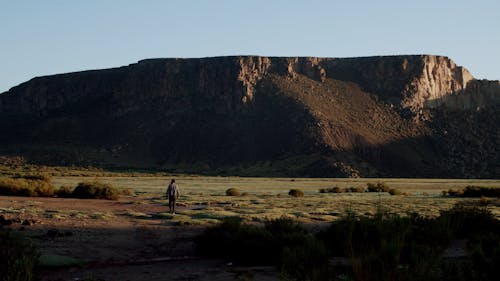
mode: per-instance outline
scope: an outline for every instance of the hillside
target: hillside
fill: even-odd
[[[179,172],[268,176],[369,177],[449,177],[500,178],[499,154],[500,140],[499,131],[500,85],[498,81],[477,80],[464,68],[456,65],[447,57],[418,55],[362,58],[255,57],[251,56],[190,59],[148,59],[125,67],[63,74],[34,78],[0,95],[0,156],[21,156],[29,162],[60,165],[86,165],[112,167],[156,168]]]

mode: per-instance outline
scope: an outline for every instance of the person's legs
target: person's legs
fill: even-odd
[[[172,200],[172,214],[176,213],[175,212],[176,199],[173,195]]]
[[[168,202],[169,208],[169,212],[172,213],[173,211],[173,204],[174,198],[173,196],[169,196],[169,204]]]

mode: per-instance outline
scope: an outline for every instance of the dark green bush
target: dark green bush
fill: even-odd
[[[227,218],[221,224],[207,229],[196,241],[198,250],[205,255],[227,259],[238,263],[257,265],[275,265],[281,269],[283,277],[289,280],[335,280],[338,275],[331,272],[342,272],[346,280],[373,280],[377,281],[406,280],[424,280],[428,281],[447,280],[497,280],[497,268],[500,263],[500,222],[487,209],[458,205],[444,212],[437,218],[427,218],[413,213],[403,217],[385,212],[370,217],[348,216],[331,223],[330,227],[315,235],[307,231],[299,224],[288,218],[268,221],[262,226],[243,224],[240,218]],[[458,260],[448,260],[441,257],[444,249],[455,239],[467,239],[470,256]],[[351,264],[342,266],[329,264],[329,259],[333,257],[347,257]]]
[[[389,192],[390,188],[386,184],[381,182],[376,182],[378,183],[367,183],[367,191],[370,192]]]
[[[438,222],[451,231],[456,238],[466,238],[481,232],[487,232],[500,233],[500,222],[488,209],[474,206],[472,207],[461,205],[457,205],[452,208],[441,212]]]
[[[228,189],[227,189],[225,193],[226,193],[227,196],[239,196],[241,195],[239,190],[235,188],[230,188]]]
[[[262,265],[274,265],[279,266],[282,261],[283,248],[302,244],[309,235],[301,225],[288,218],[283,218],[274,220],[266,221],[263,227],[249,224],[243,224],[241,219],[230,217],[223,220],[221,224],[207,229],[196,240],[197,248],[200,254],[208,256],[228,259],[235,262],[243,264]]]
[[[466,186],[462,193],[463,198],[464,197],[500,197],[500,188],[491,187],[473,186]]]
[[[286,280],[309,280],[314,281],[331,280],[331,274],[329,265],[328,252],[324,244],[319,240],[311,236],[306,236],[302,242],[295,245],[288,246],[283,249],[283,258],[281,268],[281,273]]]
[[[77,185],[72,194],[73,197],[83,199],[100,199],[117,200],[120,192],[109,184],[96,181],[85,181],[87,182],[82,182]]]
[[[243,224],[241,219],[237,217],[227,217],[218,225],[205,229],[203,234],[195,239],[197,250],[200,254],[206,256],[224,258],[236,262],[244,264],[270,264],[270,259],[266,249],[270,247],[271,242],[271,237],[262,227],[258,227],[253,225]]]
[[[302,190],[298,189],[291,189],[288,194],[289,195],[295,197],[302,197],[304,196],[304,192]]]
[[[37,263],[38,257],[39,255],[31,241],[18,233],[8,229],[0,229],[0,281],[27,281],[34,280],[34,269]]]

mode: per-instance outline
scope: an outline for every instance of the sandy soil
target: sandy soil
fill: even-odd
[[[4,217],[18,221],[8,227],[22,231],[35,242],[42,254],[70,256],[84,261],[86,265],[53,269],[47,268],[38,274],[43,281],[56,280],[84,280],[91,275],[96,280],[270,280],[279,280],[279,273],[271,267],[237,268],[232,266],[225,261],[206,259],[196,256],[193,238],[204,229],[200,226],[177,226],[170,224],[159,215],[168,211],[168,207],[139,197],[121,197],[119,201],[46,198],[12,197],[0,196],[0,206],[3,210]],[[133,212],[146,214],[150,217],[130,216]],[[32,221],[33,225],[21,225],[24,220]],[[178,208],[189,208],[189,205]]]

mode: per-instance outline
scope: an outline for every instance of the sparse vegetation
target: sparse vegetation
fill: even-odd
[[[465,197],[500,197],[500,188],[496,187],[490,187],[476,186],[468,185],[470,186],[466,186],[463,192],[462,196]]]
[[[39,255],[31,241],[19,233],[9,229],[0,229],[0,281],[27,281],[34,280],[34,269],[37,264],[38,257]]]
[[[318,191],[321,193],[340,193],[347,192],[347,189],[342,188],[335,186],[336,187],[327,188],[323,188]]]
[[[118,199],[119,191],[113,187],[109,184],[95,180],[93,181],[87,181],[79,183],[72,193],[72,197],[83,199],[101,199],[116,200]]]
[[[228,189],[227,189],[225,193],[226,193],[227,196],[240,196],[241,194],[239,190],[235,188],[230,188]]]
[[[325,188],[323,188],[319,189],[319,192],[322,193],[362,193],[366,191],[367,190],[363,187],[354,187],[354,186],[343,188],[336,186],[335,187]]]
[[[288,280],[336,280],[337,273],[341,272],[346,280],[454,280],[463,273],[465,280],[494,280],[496,276],[496,266],[500,260],[500,221],[494,218],[490,212],[484,208],[457,206],[444,212],[437,218],[429,218],[414,214],[403,217],[385,212],[382,208],[374,217],[356,216],[350,213],[340,220],[333,222],[329,228],[315,235],[288,219],[273,220],[266,222],[264,227],[245,224],[238,218],[228,218],[218,225],[207,229],[197,240],[198,250],[205,255],[225,258],[244,264],[255,264],[275,265],[280,269],[283,277]],[[455,239],[467,239],[470,254],[458,260],[443,259],[442,254],[449,243]],[[329,259],[338,256],[347,258],[348,264],[330,264]]]
[[[451,189],[442,192],[443,196],[458,197],[469,197],[473,198],[488,197],[500,197],[500,188],[498,187],[489,187],[469,185],[462,189]]]
[[[17,176],[9,178],[0,178],[0,195],[21,196],[29,196],[50,197],[54,195],[55,189],[51,183],[50,178],[45,176],[33,175],[29,175],[25,176]]]
[[[288,194],[289,195],[293,197],[302,197],[304,196],[304,192],[300,189],[291,189]]]

